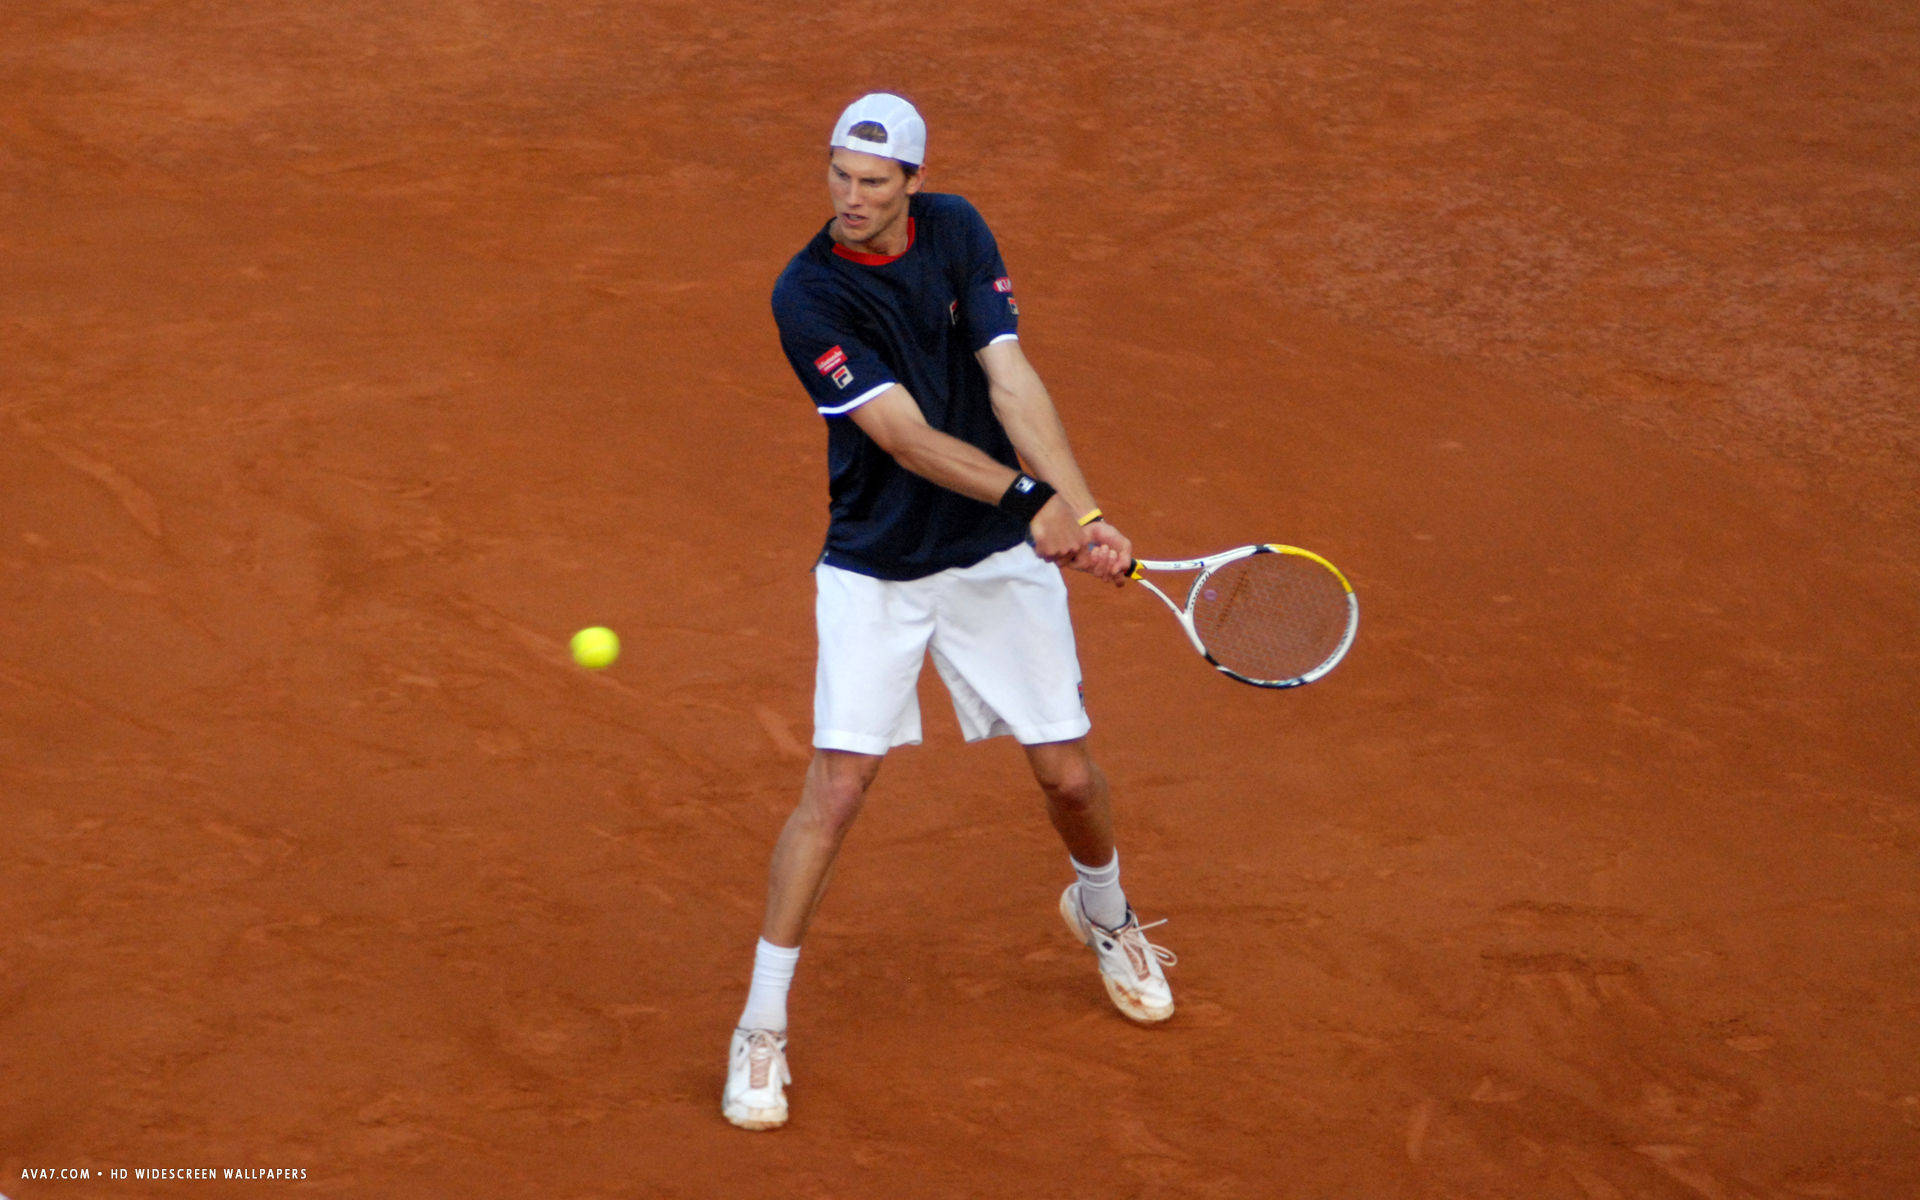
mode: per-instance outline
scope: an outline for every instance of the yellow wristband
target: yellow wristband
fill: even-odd
[[[1095,522],[1103,519],[1103,515],[1102,510],[1096,507],[1078,520],[1078,524],[1083,527]]]

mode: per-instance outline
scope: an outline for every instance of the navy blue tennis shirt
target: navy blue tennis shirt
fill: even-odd
[[[993,412],[985,373],[974,356],[983,346],[1017,335],[1018,312],[998,247],[982,216],[958,195],[919,193],[909,200],[909,245],[899,256],[863,254],[838,245],[824,227],[786,267],[773,287],[772,304],[783,350],[828,426],[830,525],[821,562],[882,579],[907,580],[974,563],[1021,542],[1028,532],[1024,521],[908,472],[845,415],[897,383],[912,395],[930,426],[973,445],[1011,468],[1020,466],[1013,445]]]

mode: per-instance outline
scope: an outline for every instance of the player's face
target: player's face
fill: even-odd
[[[909,197],[921,189],[923,171],[909,178],[896,160],[836,147],[830,158],[828,176],[829,191],[835,213],[834,238],[841,243],[870,249],[876,253],[897,253],[904,249],[906,234],[905,218]]]

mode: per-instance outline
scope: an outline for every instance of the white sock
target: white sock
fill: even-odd
[[[764,1029],[783,1032],[787,1029],[786,999],[800,953],[800,947],[779,947],[761,938],[757,944],[750,991],[737,1027],[743,1029]]]
[[[1087,916],[1096,924],[1109,930],[1116,929],[1126,921],[1127,903],[1119,882],[1120,864],[1117,849],[1110,862],[1102,867],[1089,867],[1070,857],[1070,861],[1081,883],[1080,894],[1082,906]]]

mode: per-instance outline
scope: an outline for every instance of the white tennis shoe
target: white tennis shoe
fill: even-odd
[[[1081,884],[1076,881],[1061,894],[1060,911],[1072,933],[1094,951],[1106,989],[1115,1006],[1128,1018],[1144,1023],[1163,1021],[1174,1015],[1174,1002],[1161,965],[1173,966],[1178,960],[1174,952],[1149,942],[1143,930],[1165,923],[1164,919],[1142,926],[1129,905],[1124,926],[1112,933],[1096,925],[1086,916],[1080,897]]]
[[[765,1130],[781,1127],[788,1120],[788,1107],[783,1088],[792,1082],[785,1055],[786,1037],[784,1033],[761,1029],[736,1029],[732,1035],[728,1075],[723,1094],[723,1114],[729,1122],[744,1129]]]

